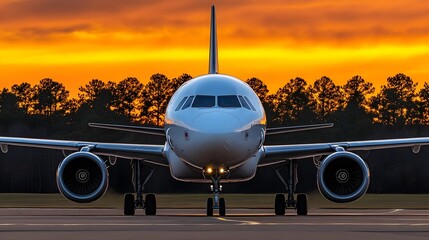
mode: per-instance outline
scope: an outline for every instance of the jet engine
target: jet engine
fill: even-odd
[[[364,195],[368,189],[370,173],[367,164],[357,155],[353,153],[345,151],[339,151],[341,152],[336,152],[329,155],[322,161],[319,167],[317,178],[318,188],[322,195],[329,200],[338,203],[345,203],[355,201]]]
[[[100,198],[106,192],[108,185],[108,174],[107,167],[103,160],[95,154],[88,152],[75,152],[68,156],[59,164],[56,175],[58,188],[64,197],[72,201],[82,203],[92,202]]]

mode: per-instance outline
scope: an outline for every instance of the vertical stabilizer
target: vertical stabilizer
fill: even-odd
[[[209,62],[209,74],[217,74],[218,72],[218,59],[217,40],[216,23],[215,10],[215,6],[212,6],[211,11],[210,35],[210,43]]]

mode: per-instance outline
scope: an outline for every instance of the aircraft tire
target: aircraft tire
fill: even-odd
[[[134,215],[135,213],[135,203],[134,194],[132,193],[126,193],[124,196],[124,215],[129,216]]]
[[[285,213],[285,195],[281,193],[277,193],[275,196],[275,208],[274,206],[275,211],[275,215],[284,215]]]
[[[219,216],[225,216],[226,214],[226,207],[225,200],[224,198],[220,198],[219,201]]]
[[[207,216],[213,216],[213,198],[207,198]]]
[[[298,194],[297,197],[297,202],[296,206],[297,210],[297,215],[307,215],[308,209],[308,201],[307,194]]]
[[[150,194],[146,194],[145,199],[145,214],[148,215],[156,215],[156,198],[155,194],[151,193]]]

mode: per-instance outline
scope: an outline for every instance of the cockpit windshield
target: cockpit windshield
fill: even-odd
[[[246,96],[236,95],[223,95],[219,96],[205,95],[197,95],[195,96],[189,96],[185,97],[180,101],[175,110],[177,111],[186,109],[190,107],[195,108],[209,108],[213,107],[228,108],[247,108],[245,109],[256,111],[252,104]]]
[[[236,108],[240,108],[241,106],[237,96],[235,95],[226,95],[224,96],[218,96],[218,105],[219,107]]]
[[[215,105],[215,96],[201,95],[196,95],[195,98],[194,103],[193,101],[192,107],[197,107],[195,108],[202,107],[214,107]]]

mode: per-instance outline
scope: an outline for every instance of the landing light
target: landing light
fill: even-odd
[[[219,168],[213,167],[207,167],[202,171],[206,174],[211,175],[215,174],[213,175],[223,175],[227,173],[229,171],[223,167]]]

